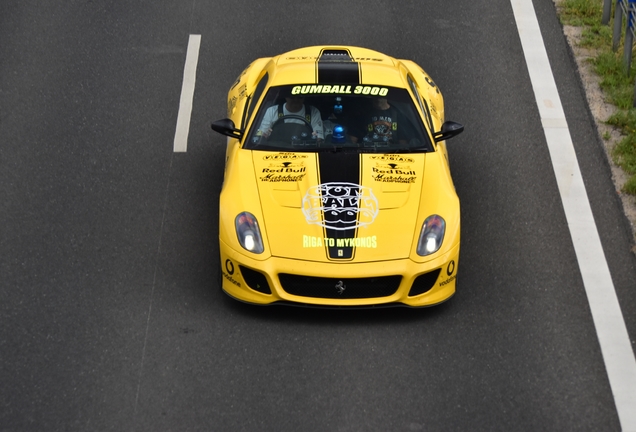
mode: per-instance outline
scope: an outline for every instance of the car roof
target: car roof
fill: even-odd
[[[385,54],[365,48],[348,46],[311,46],[290,51],[271,58],[272,65],[269,85],[272,86],[301,83],[332,84],[381,84],[386,86],[403,87],[407,86],[399,67],[399,61]]]

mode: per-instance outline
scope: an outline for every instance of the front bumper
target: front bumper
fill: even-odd
[[[258,304],[290,303],[321,307],[400,306],[423,307],[441,303],[450,298],[455,292],[459,253],[459,243],[449,252],[425,263],[417,263],[409,259],[362,263],[313,262],[274,257],[259,261],[234,250],[220,241],[220,265],[222,288],[229,296],[244,302]]]

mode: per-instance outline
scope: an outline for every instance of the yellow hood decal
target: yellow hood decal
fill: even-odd
[[[264,220],[263,225],[272,255],[316,261],[364,262],[408,257],[414,240],[420,231],[415,226],[420,202],[425,154],[356,154],[330,153],[328,159],[321,153],[265,152],[253,151],[253,160]]]

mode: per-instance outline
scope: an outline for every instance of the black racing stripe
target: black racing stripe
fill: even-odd
[[[325,225],[325,237],[333,239],[333,243],[329,240],[326,245],[327,252],[329,259],[336,259],[349,260],[353,258],[355,249],[351,242],[356,236],[359,205],[360,157],[358,153],[335,153],[326,152],[318,154],[318,158],[322,197],[323,217]]]
[[[320,84],[360,84],[360,64],[353,59],[348,51],[344,50],[323,50],[320,55],[317,62],[317,82]]]

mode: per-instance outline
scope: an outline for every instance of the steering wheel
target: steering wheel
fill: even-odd
[[[313,128],[310,122],[302,116],[298,115],[285,115],[278,118],[270,127],[272,131],[268,139],[272,141],[272,138],[280,140],[288,140],[294,135],[301,135],[302,132],[306,132],[309,139],[313,136]],[[288,119],[292,119],[302,121],[303,125],[296,122],[286,123],[284,122]]]

